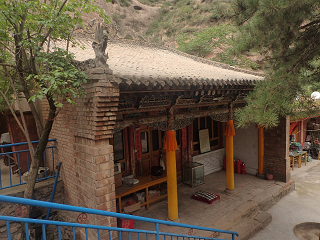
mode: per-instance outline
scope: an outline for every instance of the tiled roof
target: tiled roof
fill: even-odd
[[[144,80],[151,79],[161,79],[166,81],[175,80],[182,81],[201,81],[213,83],[214,82],[228,82],[228,84],[243,84],[250,85],[257,81],[264,80],[263,75],[245,70],[232,67],[228,65],[219,63],[189,55],[176,50],[163,47],[156,47],[148,44],[122,40],[118,41],[109,41],[106,51],[109,56],[107,63],[115,76],[127,79],[134,79],[138,80],[143,78]],[[79,47],[73,47],[68,49],[75,54],[76,60],[82,61],[95,58],[95,54],[91,45],[92,41],[86,40],[78,40],[80,44],[85,46],[84,50]]]

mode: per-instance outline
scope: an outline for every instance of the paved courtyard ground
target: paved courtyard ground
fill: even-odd
[[[312,163],[308,163],[309,170],[302,172],[304,165],[301,169],[295,168],[293,172],[293,177],[295,180],[295,190],[287,195],[271,208],[267,212],[272,215],[272,222],[264,229],[250,240],[280,240],[287,239],[294,240],[299,239],[293,233],[293,229],[295,225],[305,222],[315,222],[320,223],[320,161],[315,159]],[[305,238],[310,240],[314,239],[318,240],[319,237],[315,238]]]

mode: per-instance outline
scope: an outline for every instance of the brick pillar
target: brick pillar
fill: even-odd
[[[65,190],[66,203],[73,205],[115,212],[116,208],[115,192],[113,150],[110,140],[113,136],[113,127],[115,123],[118,106],[119,96],[119,89],[117,84],[113,80],[111,69],[93,68],[85,72],[89,78],[87,83],[83,85],[87,94],[82,98],[75,99],[76,106],[65,104],[62,110],[56,118],[52,132],[52,137],[57,139],[57,151],[56,160],[61,161],[62,165],[61,177],[63,178]],[[86,223],[108,226],[116,226],[116,219],[90,215]],[[97,239],[97,231],[89,231],[89,239]],[[68,217],[70,221],[77,221],[77,215],[70,214]],[[80,239],[85,239],[83,230],[79,231]],[[108,237],[101,231],[101,239],[107,239]]]
[[[274,173],[274,179],[279,181],[286,182],[290,181],[291,177],[290,163],[289,154],[289,139],[290,121],[290,117],[281,118],[278,126],[274,128],[270,129],[265,129],[264,158],[264,173]]]

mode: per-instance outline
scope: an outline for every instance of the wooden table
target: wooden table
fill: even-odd
[[[307,151],[294,151],[290,153],[289,152],[290,162],[292,165],[292,170],[294,170],[294,164],[296,158],[298,163],[298,168],[302,167],[301,166],[302,156],[304,156],[305,164],[306,166],[307,160]]]
[[[150,201],[149,200],[149,187],[153,186],[158,185],[167,181],[167,176],[161,176],[157,177],[153,176],[140,176],[135,178],[139,180],[139,183],[135,184],[132,186],[124,186],[117,188],[116,189],[116,199],[118,199],[119,209],[120,214],[122,212],[121,197],[123,197],[132,193],[145,189],[146,197],[145,202],[140,205],[143,206],[147,205],[147,210],[149,210],[149,204],[160,199],[167,197],[167,193],[161,196]]]

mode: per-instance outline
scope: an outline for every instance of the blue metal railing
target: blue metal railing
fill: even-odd
[[[207,235],[215,233],[229,234],[228,236],[232,235],[232,240],[239,234],[236,232],[209,228],[198,226],[179,223],[142,217],[105,211],[74,206],[27,199],[8,196],[0,195],[0,202],[4,202],[47,208],[97,215],[125,219],[130,219],[136,221],[142,221],[146,223],[154,223],[154,230],[128,229],[124,228],[74,223],[38,219],[22,218],[7,216],[0,216],[0,220],[6,221],[7,240],[11,240],[10,226],[10,222],[19,222],[25,224],[25,229],[26,239],[29,240],[29,233],[30,225],[35,224],[42,227],[42,239],[47,240],[46,226],[56,226],[56,230],[58,233],[59,240],[63,239],[61,232],[61,227],[68,227],[72,229],[73,240],[76,240],[76,229],[84,229],[86,238],[89,239],[88,228],[97,231],[97,239],[100,240],[101,232],[102,230],[106,230],[110,240],[112,239],[112,231],[118,232],[118,239],[122,240],[124,233],[129,234],[124,238],[130,240],[134,238],[138,240],[144,239],[167,240],[207,240],[220,239],[218,238],[180,234],[164,232],[160,232],[160,226],[165,225],[175,227],[183,228],[188,230],[191,229],[206,231]]]
[[[13,147],[26,145],[27,147],[28,142],[22,142],[20,143],[16,143],[10,144],[0,145],[0,158],[6,158],[8,166],[3,165],[5,164],[0,164],[0,190],[24,184],[27,183],[23,181],[23,173],[21,167],[22,162],[27,165],[27,173],[30,168],[30,153],[29,149],[16,151],[7,152],[1,153],[1,149],[9,148]],[[47,146],[43,154],[43,161],[44,167],[41,168],[44,172],[38,176],[37,181],[55,177],[55,172],[54,151],[55,145],[51,146]],[[49,174],[47,162],[47,155],[46,151],[51,151],[52,167],[53,171],[52,174]],[[48,142],[53,142],[57,139],[49,139]],[[14,173],[18,175],[16,179],[13,178]],[[22,160],[22,154],[26,154],[25,158]],[[32,144],[40,142],[38,141],[31,141]],[[13,174],[13,167],[17,168]],[[11,162],[15,159],[14,163]]]

